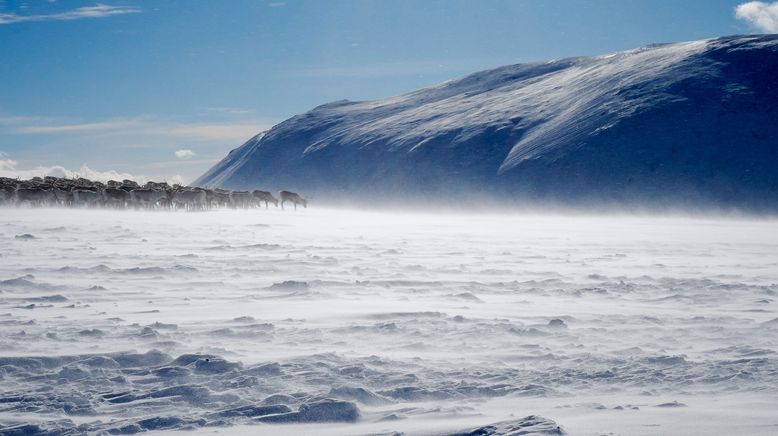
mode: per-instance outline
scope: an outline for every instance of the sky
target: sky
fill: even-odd
[[[195,179],[232,149],[284,119],[330,101],[374,99],[396,95],[481,70],[510,64],[575,56],[604,54],[652,43],[686,41],[726,35],[778,32],[778,3],[719,0],[414,0],[218,1],[152,0],[148,1],[0,0],[0,176],[30,176],[40,173],[69,176],[78,175],[104,179],[129,177],[187,183]]]

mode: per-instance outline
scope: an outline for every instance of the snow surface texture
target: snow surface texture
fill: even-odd
[[[576,58],[507,66],[483,72],[396,97],[366,102],[341,101],[324,105],[286,121],[244,143],[197,180],[194,185],[240,189],[289,189],[331,200],[413,200],[491,195],[509,201],[558,202],[581,205],[592,204],[678,206],[678,202],[694,206],[778,210],[778,107],[778,35],[731,37],[684,43],[651,46],[605,56]]]
[[[0,434],[101,431],[120,433],[173,429],[246,434],[537,434],[776,434],[778,392],[778,312],[778,226],[777,222],[638,218],[393,214],[308,209],[299,211],[225,211],[189,214],[147,212],[1,209],[0,220]]]

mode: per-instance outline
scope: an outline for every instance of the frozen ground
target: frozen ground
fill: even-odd
[[[200,432],[290,434],[449,434],[481,428],[480,434],[776,434],[778,393],[778,222],[644,218],[394,214],[322,210],[179,213],[0,209],[0,435],[11,431],[130,432],[188,428]]]

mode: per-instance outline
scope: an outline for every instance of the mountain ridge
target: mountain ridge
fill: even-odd
[[[673,203],[714,204],[752,209],[778,206],[778,179],[775,174],[778,127],[778,35],[724,37],[698,41],[653,45],[602,56],[572,58],[505,66],[476,73],[397,96],[372,101],[339,101],[325,104],[286,120],[238,147],[196,181],[196,185],[238,189],[259,187],[297,190],[327,198],[388,198],[447,199],[473,195],[490,195],[512,201],[559,202],[569,204],[595,202],[622,203]]]

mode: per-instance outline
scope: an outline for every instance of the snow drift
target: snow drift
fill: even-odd
[[[447,199],[486,194],[515,201],[547,201],[568,204],[688,204],[775,210],[778,206],[778,103],[778,35],[761,36],[737,36],[682,43],[654,45],[604,56],[576,58],[506,66],[478,73],[396,97],[366,102],[342,101],[326,104],[283,122],[237,148],[197,180],[194,185],[241,189],[255,188],[296,190],[324,198]]]
[[[315,207],[293,213],[272,209],[173,214],[144,211],[13,208],[0,211],[0,435],[129,434],[177,429],[199,434],[298,436],[415,435],[696,435],[775,435],[778,394],[778,220],[725,220],[676,218],[494,214],[391,213]]]

